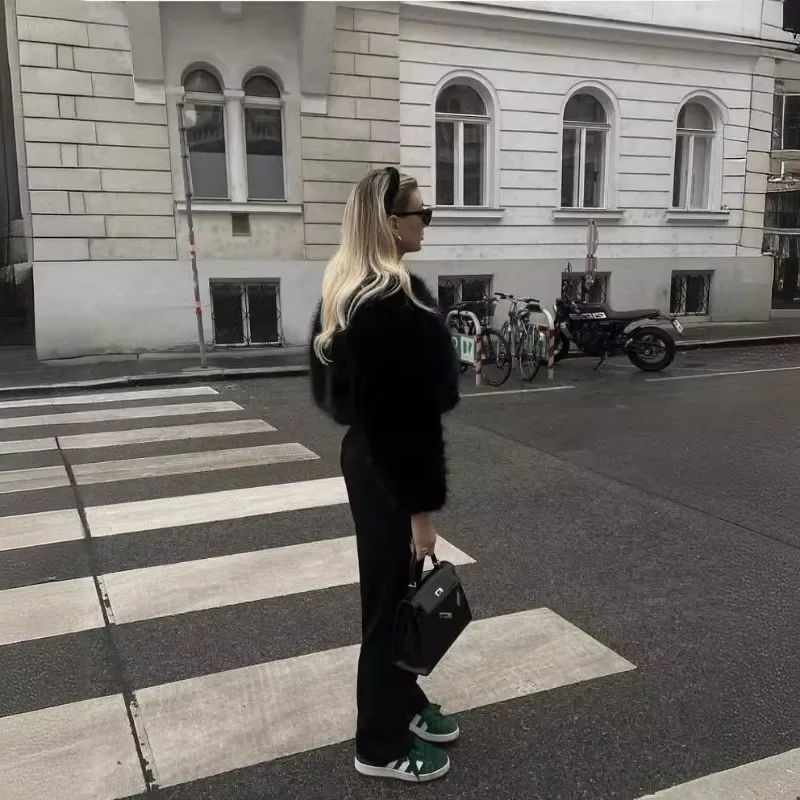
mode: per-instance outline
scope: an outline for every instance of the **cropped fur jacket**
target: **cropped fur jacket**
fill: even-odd
[[[419,309],[399,288],[372,299],[356,309],[347,330],[336,335],[329,354],[332,364],[322,364],[310,348],[312,393],[316,404],[340,424],[352,426],[365,436],[370,454],[384,484],[400,508],[410,514],[437,510],[444,505],[446,497],[446,470],[441,416],[459,403],[457,363],[449,334],[440,314]],[[438,306],[423,281],[412,274],[412,286],[415,296],[432,309]],[[318,306],[312,328],[312,339],[320,329],[321,306]]]

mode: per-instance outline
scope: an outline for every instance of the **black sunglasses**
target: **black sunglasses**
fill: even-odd
[[[425,226],[429,226],[431,224],[433,209],[429,207],[424,207],[418,210],[403,212],[394,212],[393,215],[397,217],[419,216]]]

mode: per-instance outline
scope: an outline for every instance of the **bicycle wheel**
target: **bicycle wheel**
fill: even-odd
[[[526,381],[531,381],[536,375],[541,364],[540,343],[540,334],[537,328],[530,328],[522,333],[520,340],[520,347],[518,355],[520,376]]]
[[[510,345],[498,332],[492,329],[485,329],[481,336],[481,376],[483,381],[490,386],[500,386],[507,380],[511,372],[512,364]]]

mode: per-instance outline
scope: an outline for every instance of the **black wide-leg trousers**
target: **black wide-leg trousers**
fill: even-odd
[[[379,476],[362,433],[350,428],[342,441],[341,464],[356,532],[362,614],[362,641],[358,666],[356,752],[365,759],[383,765],[407,755],[413,740],[409,727],[410,720],[429,703],[417,682],[417,676],[392,665],[392,633],[398,605],[408,590],[411,555],[411,529],[410,516],[398,508]],[[422,562],[417,564],[417,581],[421,576]]]

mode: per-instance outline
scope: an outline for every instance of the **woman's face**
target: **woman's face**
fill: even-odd
[[[425,208],[419,190],[415,190],[409,199],[407,208],[402,216],[395,216],[393,220],[398,250],[401,256],[407,253],[414,252],[421,250],[426,224],[423,218]]]

